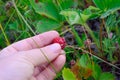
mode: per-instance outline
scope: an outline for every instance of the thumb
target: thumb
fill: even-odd
[[[61,51],[61,46],[59,44],[55,43],[56,44],[52,44],[48,46],[44,47],[40,49],[38,49],[40,48],[27,51],[23,51],[22,53],[22,57],[25,59],[23,60],[26,60],[31,63],[35,66],[48,62],[49,59],[49,62],[53,61],[56,57],[60,55]]]

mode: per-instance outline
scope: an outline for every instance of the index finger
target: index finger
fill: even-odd
[[[50,32],[46,32],[35,36],[30,38],[25,39],[15,43],[8,47],[7,48],[11,48],[11,46],[13,50],[13,48],[16,49],[18,51],[24,51],[34,49],[40,47],[38,48],[43,47],[50,44],[54,38],[59,36],[58,32],[54,31],[48,31]],[[10,50],[11,49],[9,49],[9,50]]]

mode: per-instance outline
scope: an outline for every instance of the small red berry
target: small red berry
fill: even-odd
[[[62,49],[64,49],[66,45],[66,42],[64,38],[60,37],[57,37],[53,39],[53,43],[59,43]]]

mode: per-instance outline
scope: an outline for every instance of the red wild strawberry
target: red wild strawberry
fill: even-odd
[[[64,49],[66,45],[66,42],[64,38],[60,37],[57,37],[53,39],[53,43],[59,43],[62,49]]]

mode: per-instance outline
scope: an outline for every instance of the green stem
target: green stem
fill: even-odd
[[[24,34],[26,32],[24,32],[19,35],[21,36],[18,36],[14,42],[18,41]]]
[[[79,47],[69,46],[67,47],[74,48],[80,50],[81,50],[85,53],[87,53],[92,56],[101,61],[119,70],[120,70],[120,68],[117,66],[113,64],[108,62],[97,56]]]
[[[15,10],[14,10],[6,24],[4,29],[5,31],[7,27],[14,14],[15,14]]]
[[[75,30],[74,27],[71,26],[74,36],[79,46],[82,47],[83,43],[78,34]]]
[[[73,31],[73,35],[74,35],[77,42],[80,47],[83,45],[82,41],[79,36],[78,33],[77,33],[72,25],[70,25],[71,30]],[[59,2],[61,1],[59,0],[57,2],[57,3],[59,6],[61,10],[63,10],[62,7]],[[67,17],[65,17],[65,18],[69,24],[70,24],[70,23]]]
[[[35,36],[36,34],[27,22],[22,15],[18,9],[14,1],[15,0],[11,0],[13,1],[13,6],[14,4],[15,10],[16,10],[18,14],[22,19],[30,30]]]
[[[6,34],[0,22],[0,28],[5,38],[7,46],[11,44],[10,43]]]
[[[98,48],[99,46],[98,41],[95,36],[93,32],[85,22],[83,25],[85,28],[89,33],[93,39],[95,43],[97,46]]]
[[[103,57],[103,50],[102,39],[103,35],[102,37],[103,29],[103,27],[105,23],[104,24],[104,19],[102,19],[102,23],[100,27],[100,34],[99,32],[100,38],[100,47],[102,54]]]

